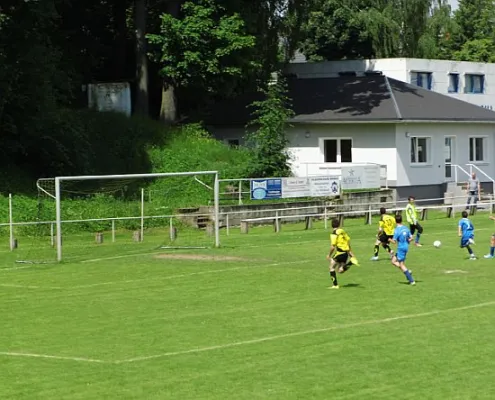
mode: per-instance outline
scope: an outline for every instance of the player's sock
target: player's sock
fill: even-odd
[[[473,251],[469,245],[467,246],[466,247],[468,252],[471,256],[473,253]]]
[[[490,254],[492,257],[495,256],[495,246],[492,246],[490,249]]]
[[[337,275],[336,276],[336,271],[330,271],[330,275],[332,282],[333,286],[338,286]]]
[[[391,251],[391,249],[389,245],[388,244],[384,246],[384,248],[389,254]]]
[[[378,257],[379,251],[379,245],[375,245],[374,250],[374,257]]]
[[[405,272],[404,270],[404,274],[409,282],[411,283],[415,281],[414,280],[411,273],[407,268]]]

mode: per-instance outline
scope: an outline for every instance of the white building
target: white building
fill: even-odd
[[[336,78],[289,79],[289,96],[292,100],[295,115],[287,132],[290,152],[293,156],[293,171],[296,176],[318,173],[318,168],[346,163],[374,163],[386,166],[388,185],[396,188],[400,199],[412,194],[420,198],[438,198],[443,196],[448,182],[468,178],[464,172],[472,168],[477,172],[481,181],[486,182],[486,189],[492,191],[492,179],[495,175],[495,112],[375,73],[362,76],[345,76]],[[217,138],[233,144],[241,144],[245,133],[245,127],[250,115],[247,107],[259,94],[247,94],[216,108],[205,122]]]
[[[287,72],[295,75],[299,78],[313,78],[336,77],[343,73],[350,73],[355,72],[358,76],[366,71],[379,71],[388,77],[412,84],[474,104],[495,111],[495,64],[458,61],[405,58],[393,58],[389,59],[329,61],[316,63],[298,62],[288,64]]]

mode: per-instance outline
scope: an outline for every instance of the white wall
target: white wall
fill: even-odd
[[[486,162],[475,164],[491,177],[495,179],[495,155],[494,151],[495,125],[483,124],[450,124],[446,123],[430,124],[396,124],[397,166],[397,186],[441,184],[446,181],[445,174],[445,163],[444,148],[446,136],[454,136],[456,141],[454,163],[459,165],[468,170],[466,164],[470,163],[469,158],[469,136],[487,136],[485,153],[487,158]],[[411,165],[411,140],[413,136],[424,137],[430,137],[430,146],[431,162],[426,165]],[[490,181],[479,172],[477,177],[482,181]],[[464,180],[465,176],[459,171],[459,176]]]
[[[288,72],[296,74],[301,78],[338,77],[338,72],[349,71],[354,71],[359,74],[369,71],[380,71],[387,76],[404,82],[411,83],[411,72],[432,72],[432,90],[468,102],[491,109],[495,111],[495,64],[485,63],[463,62],[444,60],[435,60],[404,58],[395,59],[355,60],[329,61],[317,63],[298,63],[290,64],[287,68]],[[485,74],[484,94],[472,94],[464,93],[465,79],[465,74]],[[459,93],[448,93],[449,81],[448,73],[459,73]]]
[[[352,138],[352,157],[353,163],[374,163],[387,166],[388,180],[395,180],[397,176],[397,161],[395,145],[395,124],[322,124],[302,125],[298,124],[288,130],[287,136],[290,142],[289,149],[293,157],[293,171],[296,176],[305,176],[307,171],[311,174],[317,172],[317,166],[305,163],[324,163],[324,157],[323,138]]]

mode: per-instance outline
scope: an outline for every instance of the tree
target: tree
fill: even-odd
[[[494,59],[492,55],[495,49],[495,3],[491,0],[460,0],[458,9],[454,14],[454,19],[459,28],[457,33],[453,38],[454,57],[459,60],[482,62],[490,62]]]
[[[136,71],[137,88],[136,93],[136,102],[135,111],[140,114],[144,115],[148,115],[149,111],[148,75],[148,57],[146,49],[146,30],[147,8],[146,0],[135,0],[135,20],[136,42],[136,62],[137,66]]]
[[[486,38],[488,39],[477,39],[471,40],[467,42],[462,46],[461,50],[454,52],[454,58],[459,61],[470,61],[474,62],[495,63],[495,44],[493,40]]]
[[[317,0],[313,10],[309,12],[307,20],[303,27],[303,39],[301,45],[301,50],[311,60],[322,60],[355,59],[394,56],[398,51],[399,44],[398,39],[400,28],[394,18],[395,11],[389,2],[366,0]]]
[[[264,97],[263,100],[252,102],[251,107],[255,108],[252,114],[254,118],[248,125],[247,128],[255,128],[254,132],[248,133],[247,137],[247,141],[253,150],[253,159],[252,168],[250,172],[250,177],[285,177],[291,175],[290,160],[291,158],[287,148],[289,142],[286,136],[286,131],[289,126],[288,120],[295,115],[291,109],[291,102],[287,95],[287,84],[281,77],[276,82],[271,84],[266,88],[260,90]]]
[[[459,28],[452,16],[451,7],[447,0],[435,0],[432,6],[425,31],[418,42],[418,54],[420,58],[437,59],[451,59],[453,56],[454,40],[452,39],[459,35]]]
[[[246,33],[244,22],[238,14],[227,15],[224,8],[219,6],[212,0],[201,0],[197,2],[187,2],[182,6],[183,18],[177,18],[169,14],[162,14],[161,21],[160,34],[148,34],[148,41],[155,46],[154,58],[161,66],[160,73],[166,84],[175,88],[180,87],[199,87],[209,92],[216,92],[229,89],[229,78],[241,76],[245,70],[255,67],[257,63],[247,56],[246,50],[253,48],[255,44],[255,37]],[[176,108],[175,104],[170,111],[170,115],[163,116],[165,120],[172,121]],[[169,100],[175,102],[175,98]]]

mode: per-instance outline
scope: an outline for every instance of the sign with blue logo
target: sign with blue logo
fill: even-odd
[[[270,199],[280,199],[282,196],[282,179],[258,179],[250,181],[250,187],[251,199],[257,200]]]

